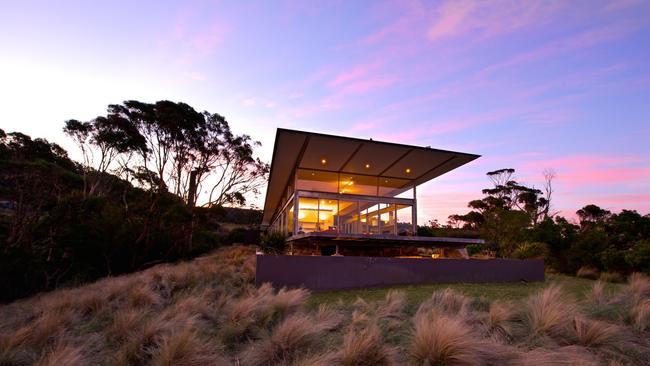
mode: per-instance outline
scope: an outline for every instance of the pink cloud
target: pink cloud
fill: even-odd
[[[520,53],[509,59],[489,66],[479,72],[479,75],[484,76],[503,69],[508,69],[522,64],[549,59],[552,56],[567,52],[573,52],[618,39],[628,34],[640,25],[629,21],[628,23],[617,24],[588,30],[574,35],[550,42],[542,46],[532,50]]]
[[[437,10],[433,23],[427,31],[427,36],[431,41],[435,41],[450,37],[464,35],[468,33],[474,33],[476,37],[483,38],[514,31],[522,28],[540,25],[545,23],[562,8],[563,4],[559,1],[502,1],[480,2],[465,0],[454,0],[443,3]]]
[[[348,83],[352,81],[357,80],[363,77],[368,75],[372,71],[376,70],[382,65],[378,62],[372,62],[354,66],[350,69],[340,73],[333,80],[328,83],[328,86],[333,87]]]
[[[469,14],[476,8],[477,3],[470,1],[451,1],[443,4],[440,8],[437,19],[428,31],[427,35],[430,40],[434,40],[459,33]]]

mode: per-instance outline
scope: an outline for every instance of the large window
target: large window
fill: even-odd
[[[313,170],[298,169],[297,176],[297,190],[303,190],[321,192],[325,192],[338,193],[338,173],[325,171]]]

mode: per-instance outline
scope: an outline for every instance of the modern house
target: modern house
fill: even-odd
[[[393,143],[284,129],[278,129],[276,136],[262,222],[268,230],[284,233],[290,246],[289,254],[307,255],[420,256],[436,257],[455,256],[467,257],[464,248],[467,244],[484,242],[478,239],[417,237],[417,186],[463,165],[479,157],[473,154]]]

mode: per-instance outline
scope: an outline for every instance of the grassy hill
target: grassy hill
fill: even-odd
[[[646,365],[650,363],[650,279],[635,274],[627,285],[612,285],[560,276],[551,276],[545,284],[445,285],[408,286],[391,289],[374,289],[313,294],[301,289],[275,291],[268,286],[254,288],[254,249],[250,247],[228,247],[193,261],[172,265],[160,265],[139,273],[106,279],[86,286],[47,293],[0,307],[0,365],[238,365],[380,365],[403,364],[426,365]]]

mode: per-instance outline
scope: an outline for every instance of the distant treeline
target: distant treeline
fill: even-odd
[[[553,191],[552,182],[554,175],[550,172],[545,172],[545,183],[543,189],[528,187],[514,181],[514,169],[502,169],[487,173],[494,186],[483,190],[483,198],[469,202],[470,213],[462,215],[450,215],[447,224],[442,225],[435,221],[418,228],[418,234],[425,236],[448,236],[481,237],[487,242],[484,246],[468,246],[469,254],[484,254],[502,257],[524,258],[544,258],[547,266],[560,272],[574,274],[581,268],[591,268],[595,270],[627,274],[637,271],[650,274],[650,214],[642,215],[633,210],[623,210],[619,213],[613,213],[591,203],[577,211],[578,222],[574,223],[553,212],[551,203]]]
[[[69,284],[86,282],[105,276],[133,272],[157,263],[193,257],[225,244],[257,237],[262,211],[223,207],[229,204],[244,205],[247,193],[255,194],[264,181],[269,167],[253,157],[253,143],[248,136],[233,136],[224,118],[206,112],[199,113],[183,103],[161,102],[154,104],[127,102],[122,105],[110,106],[108,114],[88,122],[68,121],[63,130],[79,144],[84,156],[84,162],[72,161],[62,147],[46,140],[0,130],[0,300],[6,301]],[[211,193],[209,202],[201,207],[194,207],[201,188]],[[239,224],[233,232],[223,231],[223,222]]]

